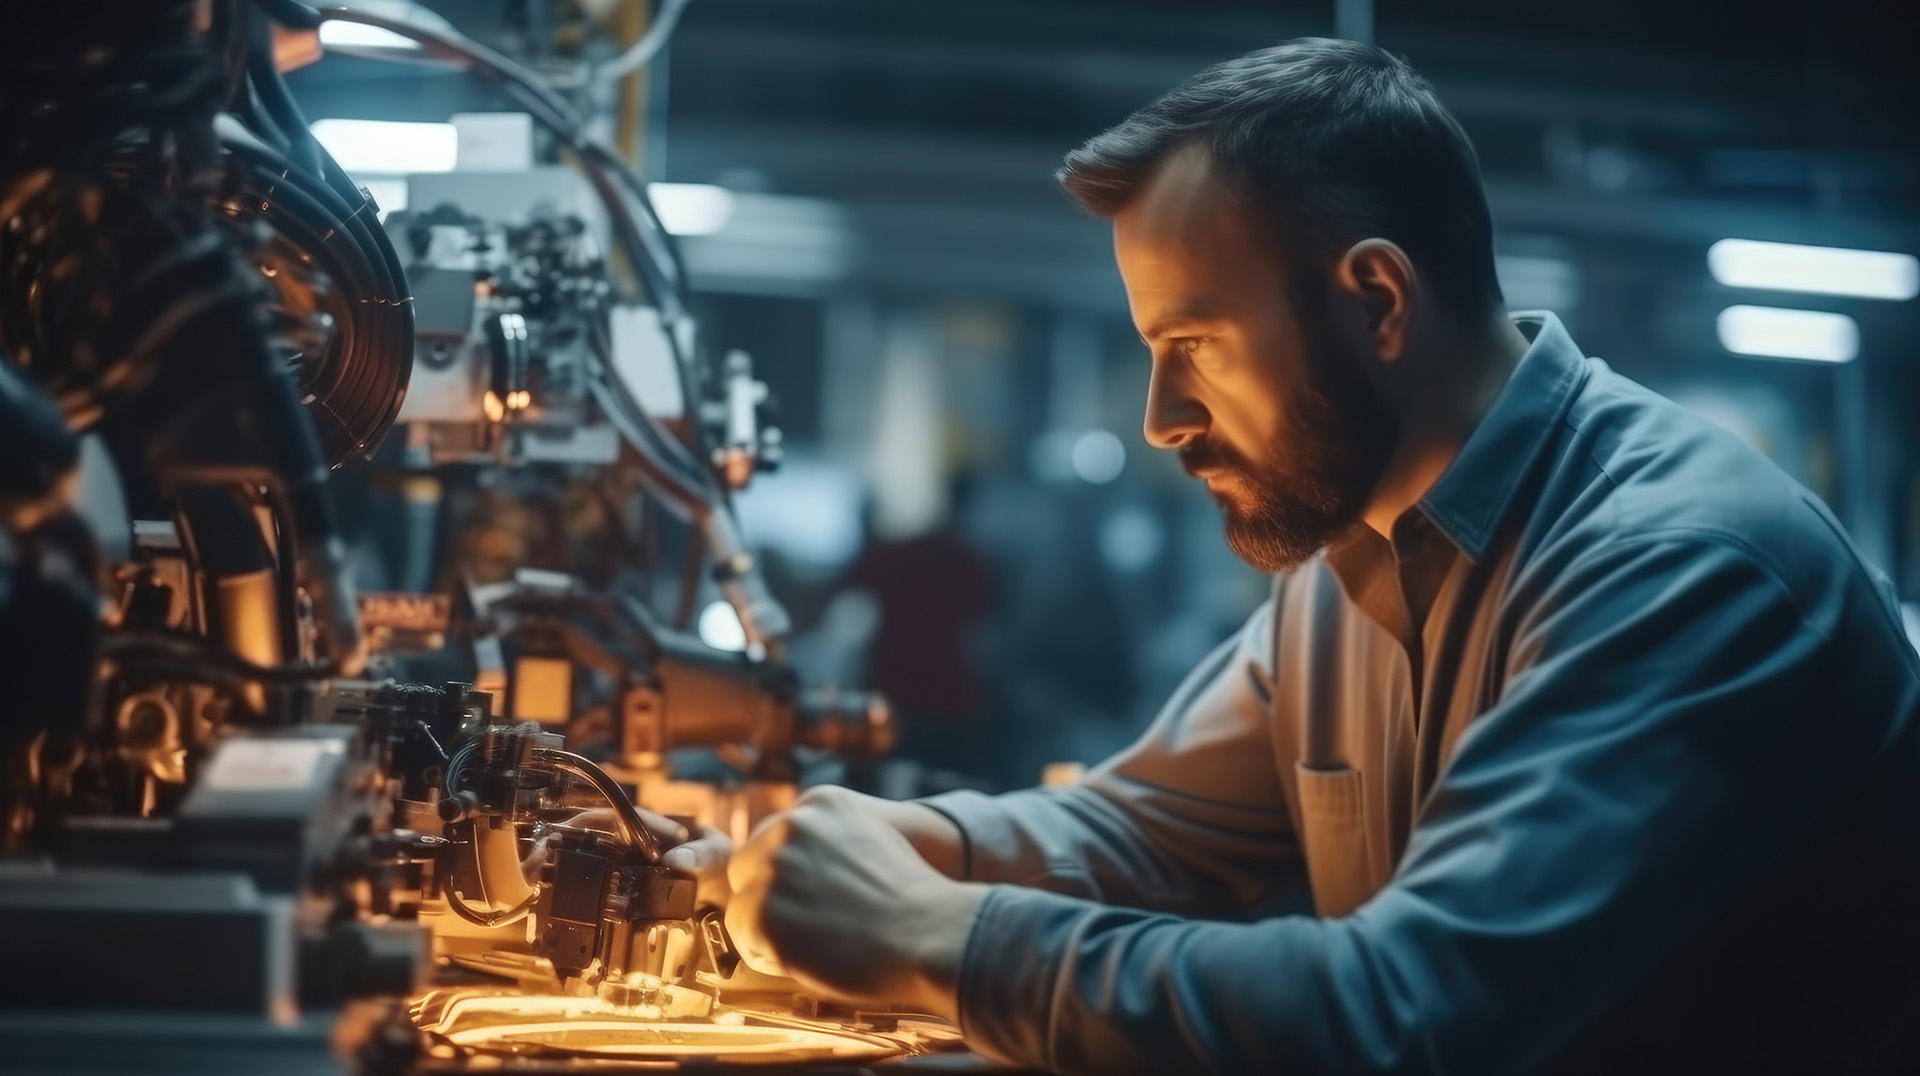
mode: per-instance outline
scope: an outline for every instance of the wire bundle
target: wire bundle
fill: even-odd
[[[292,608],[296,584],[313,598],[322,654],[350,660],[358,649],[357,617],[343,576],[343,551],[325,489],[328,461],[299,401],[316,393],[296,389],[273,346],[265,313],[275,301],[258,262],[265,237],[255,218],[212,210],[248,192],[225,167],[213,117],[243,86],[236,64],[246,51],[249,8],[234,0],[213,7],[211,28],[197,26],[195,4],[146,0],[93,0],[48,8],[36,34],[0,37],[0,261],[0,338],[10,357],[49,393],[74,430],[100,429],[125,479],[165,495],[186,484],[267,487],[280,522],[285,608]]]
[[[288,356],[329,465],[335,468],[374,449],[399,413],[411,370],[414,341],[413,311],[400,260],[376,215],[377,207],[311,135],[305,118],[274,65],[268,26],[256,21],[228,106],[235,122],[219,125],[220,141],[238,185],[224,205],[234,218],[264,220],[274,231],[280,256],[269,266],[279,301],[274,310],[289,327],[316,314],[325,314],[330,333],[315,341],[296,338]],[[272,13],[284,20],[318,25],[310,11],[294,4],[272,4]],[[320,287],[309,284],[317,269]],[[245,19],[242,6],[233,15]]]

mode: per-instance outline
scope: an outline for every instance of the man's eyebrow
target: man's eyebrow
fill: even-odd
[[[1210,319],[1213,315],[1209,308],[1198,306],[1193,306],[1171,312],[1157,319],[1150,325],[1139,333],[1140,339],[1147,344],[1167,334],[1181,324]]]

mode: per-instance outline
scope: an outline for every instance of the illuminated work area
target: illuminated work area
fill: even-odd
[[[986,0],[69,0],[8,20],[0,62],[0,1070],[38,1073],[891,1072],[1920,1073],[1920,126],[1920,18],[1900,3],[1514,5],[1493,0]]]

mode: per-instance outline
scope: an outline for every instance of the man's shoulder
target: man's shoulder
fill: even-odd
[[[1619,552],[1651,543],[1675,543],[1737,554],[1776,575],[1791,591],[1826,587],[1837,577],[1864,571],[1843,529],[1820,500],[1754,447],[1697,414],[1624,377],[1601,368],[1567,414],[1556,457],[1528,526],[1531,553],[1556,559]]]

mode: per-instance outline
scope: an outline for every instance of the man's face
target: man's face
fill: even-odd
[[[1323,287],[1297,287],[1277,247],[1274,229],[1237,199],[1202,150],[1188,149],[1172,155],[1114,220],[1116,256],[1137,328],[1152,353],[1153,370],[1144,424],[1146,439],[1157,448],[1177,450],[1187,473],[1203,480],[1223,512],[1228,547],[1262,572],[1280,572],[1298,565],[1359,520],[1397,436],[1397,424],[1379,393],[1366,379],[1359,355],[1347,353],[1329,329]]]

